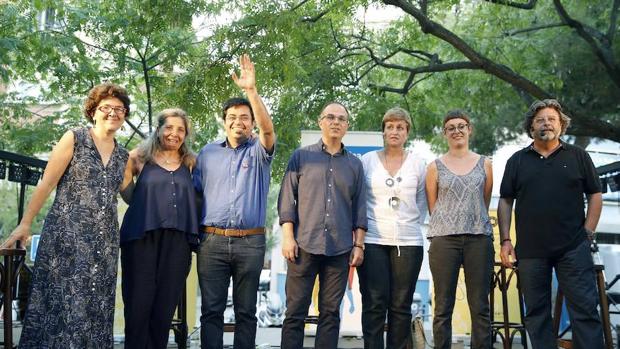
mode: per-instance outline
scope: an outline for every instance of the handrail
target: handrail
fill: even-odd
[[[3,308],[4,334],[3,343],[5,349],[13,349],[12,313],[13,289],[16,283],[19,272],[25,261],[26,250],[21,248],[16,249],[12,248],[2,248],[0,251],[0,256],[4,256],[4,260],[0,267],[0,289],[3,294]]]

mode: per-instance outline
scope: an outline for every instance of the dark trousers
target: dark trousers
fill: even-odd
[[[162,229],[149,232],[141,239],[124,243],[121,247],[122,287],[122,293],[124,305],[125,327],[125,348],[131,349],[156,348],[166,348],[172,319],[177,305],[180,299],[190,267],[191,259],[190,247],[184,232],[166,229]]]
[[[442,236],[432,238],[429,250],[429,263],[433,278],[435,302],[433,324],[434,348],[439,349],[451,349],[452,335],[452,317],[460,268],[462,266],[464,270],[467,298],[471,319],[472,328],[471,333],[471,349],[492,348],[489,298],[490,286],[493,269],[494,250],[491,236],[461,234],[463,235]]]
[[[404,246],[400,247],[367,243],[364,255],[364,263],[357,268],[362,298],[362,327],[365,349],[384,349],[384,327],[387,312],[388,331],[385,346],[389,348],[405,348],[411,337],[410,329],[412,316],[411,307],[416,284],[423,258],[423,246]]]
[[[235,318],[234,349],[254,349],[257,325],[256,312],[256,305],[260,274],[264,263],[265,247],[265,235],[254,235],[243,237],[229,237],[213,234],[207,234],[205,241],[201,244],[198,254],[198,273],[202,303],[200,320],[201,324],[201,349],[223,349],[223,336],[224,314],[230,281],[232,276],[233,290],[233,303]]]
[[[315,255],[299,249],[299,255],[295,262],[287,262],[288,267],[286,283],[286,302],[287,308],[281,334],[281,349],[299,349],[303,347],[304,331],[304,321],[308,313],[315,281],[317,274],[319,277],[319,295],[318,299],[319,317],[317,331],[315,339],[315,349],[326,349],[337,348],[340,325],[340,306],[347,283],[349,267],[348,261],[350,253],[335,256]]]
[[[598,349],[604,347],[602,327],[597,309],[598,303],[598,296],[592,259],[589,247],[589,241],[586,240],[577,247],[558,258],[551,258],[519,259],[520,282],[525,302],[526,312],[524,322],[532,344],[533,349],[556,348],[556,336],[552,329],[551,304],[551,287],[552,269],[555,269],[559,287],[565,296],[569,317],[571,322],[573,347],[577,349]]]

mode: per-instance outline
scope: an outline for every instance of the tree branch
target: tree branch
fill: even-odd
[[[613,51],[611,48],[611,44],[604,35],[593,28],[587,26],[571,17],[570,16],[559,0],[553,0],[557,12],[562,20],[569,26],[574,29],[581,38],[588,43],[594,53],[599,59],[607,71],[611,79],[616,85],[618,87],[620,87],[620,68],[616,63],[614,59]]]
[[[462,39],[438,23],[431,20],[427,17],[417,8],[409,2],[405,0],[383,0],[384,3],[398,7],[416,19],[420,26],[423,32],[434,36],[446,42],[462,53],[477,69],[482,69],[487,73],[495,76],[500,79],[528,92],[539,99],[550,98],[551,94],[543,89],[533,82],[515,72],[506,66],[496,63],[475,50]]]
[[[126,119],[125,121],[135,133],[137,133],[142,139],[146,138],[145,134],[141,131],[140,130],[137,126],[134,125],[130,120]]]
[[[297,11],[296,10],[304,5],[310,1],[311,0],[304,0],[299,3],[295,5],[291,8],[290,9],[291,12]]]
[[[508,31],[504,32],[505,37],[506,36],[513,36],[519,34],[546,29],[567,26],[567,24],[563,22],[561,23],[556,23],[541,25],[523,29]]]
[[[47,32],[71,38],[89,47],[105,52],[110,53],[110,54],[119,56],[122,54],[118,52],[113,50],[112,50],[93,44],[87,42],[74,35],[70,35],[66,33],[60,31],[54,30],[49,30],[51,31],[47,31]],[[133,58],[134,57],[127,56],[128,59],[133,61],[140,64],[140,60]]]
[[[302,17],[301,20],[302,22],[311,23],[315,23],[328,13],[330,12],[330,9],[326,9],[311,17],[307,16]]]
[[[615,35],[618,17],[620,5],[620,0],[614,0],[614,1],[610,15],[610,22],[609,27],[607,31],[607,35],[606,35],[610,43],[614,43],[613,42]]]
[[[537,0],[530,0],[526,3],[521,3],[513,1],[507,0],[485,0],[485,1],[496,4],[523,9],[529,10],[534,9],[535,6],[537,2]]]

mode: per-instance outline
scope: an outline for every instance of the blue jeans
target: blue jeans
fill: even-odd
[[[410,339],[411,333],[410,329],[412,316],[411,307],[416,284],[423,258],[423,246],[404,246],[400,247],[366,243],[363,264],[357,268],[362,298],[362,329],[365,349],[384,349],[384,326],[387,313],[388,330],[385,347],[390,348],[405,348]]]
[[[316,277],[319,276],[319,295],[318,300],[319,316],[314,348],[319,349],[337,349],[340,325],[340,306],[347,284],[349,268],[348,260],[351,252],[335,256],[318,255],[309,253],[300,248],[298,258],[293,262],[287,261],[286,298],[286,316],[282,327],[281,344],[281,349],[301,349],[303,346],[305,318],[308,313]]]
[[[439,349],[451,349],[452,335],[452,315],[455,302],[457,283],[461,265],[464,271],[468,306],[470,311],[472,328],[471,333],[471,349],[488,349],[492,348],[489,296],[493,267],[494,251],[492,237],[484,235],[476,235],[463,234],[459,235],[441,236],[432,238],[429,250],[429,263],[433,278],[435,306],[433,324],[434,348]]]
[[[197,267],[202,300],[201,315],[201,349],[223,349],[223,316],[225,309],[229,283],[232,276],[233,284],[233,302],[235,317],[235,324],[234,347],[238,349],[254,349],[257,323],[256,316],[256,305],[259,280],[264,261],[265,249],[265,235],[254,235],[243,237],[229,237],[213,234],[207,234],[206,238],[199,248],[197,260]]]
[[[598,296],[592,259],[589,247],[589,240],[585,241],[574,249],[557,258],[536,258],[519,260],[519,275],[526,308],[524,323],[534,349],[556,348],[556,336],[552,329],[551,304],[551,287],[552,269],[555,269],[559,287],[565,296],[567,307],[572,328],[572,339],[574,348],[579,349],[587,348],[594,349],[604,348],[602,327],[597,309],[598,303]]]

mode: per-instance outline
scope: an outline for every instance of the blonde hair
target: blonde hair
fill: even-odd
[[[155,155],[163,150],[161,139],[163,135],[163,127],[168,117],[177,117],[183,120],[186,132],[185,133],[185,138],[179,150],[181,161],[181,163],[191,169],[195,166],[196,157],[189,147],[188,142],[191,132],[191,127],[189,119],[185,111],[178,108],[163,109],[156,117],[157,119],[157,127],[154,132],[141,143],[138,148],[138,158],[143,163],[154,162]]]
[[[407,126],[407,132],[409,132],[412,126],[412,122],[409,113],[404,109],[399,107],[395,107],[388,110],[384,115],[382,121],[382,131],[385,131],[385,124],[389,121],[397,121],[401,120],[406,122]]]

